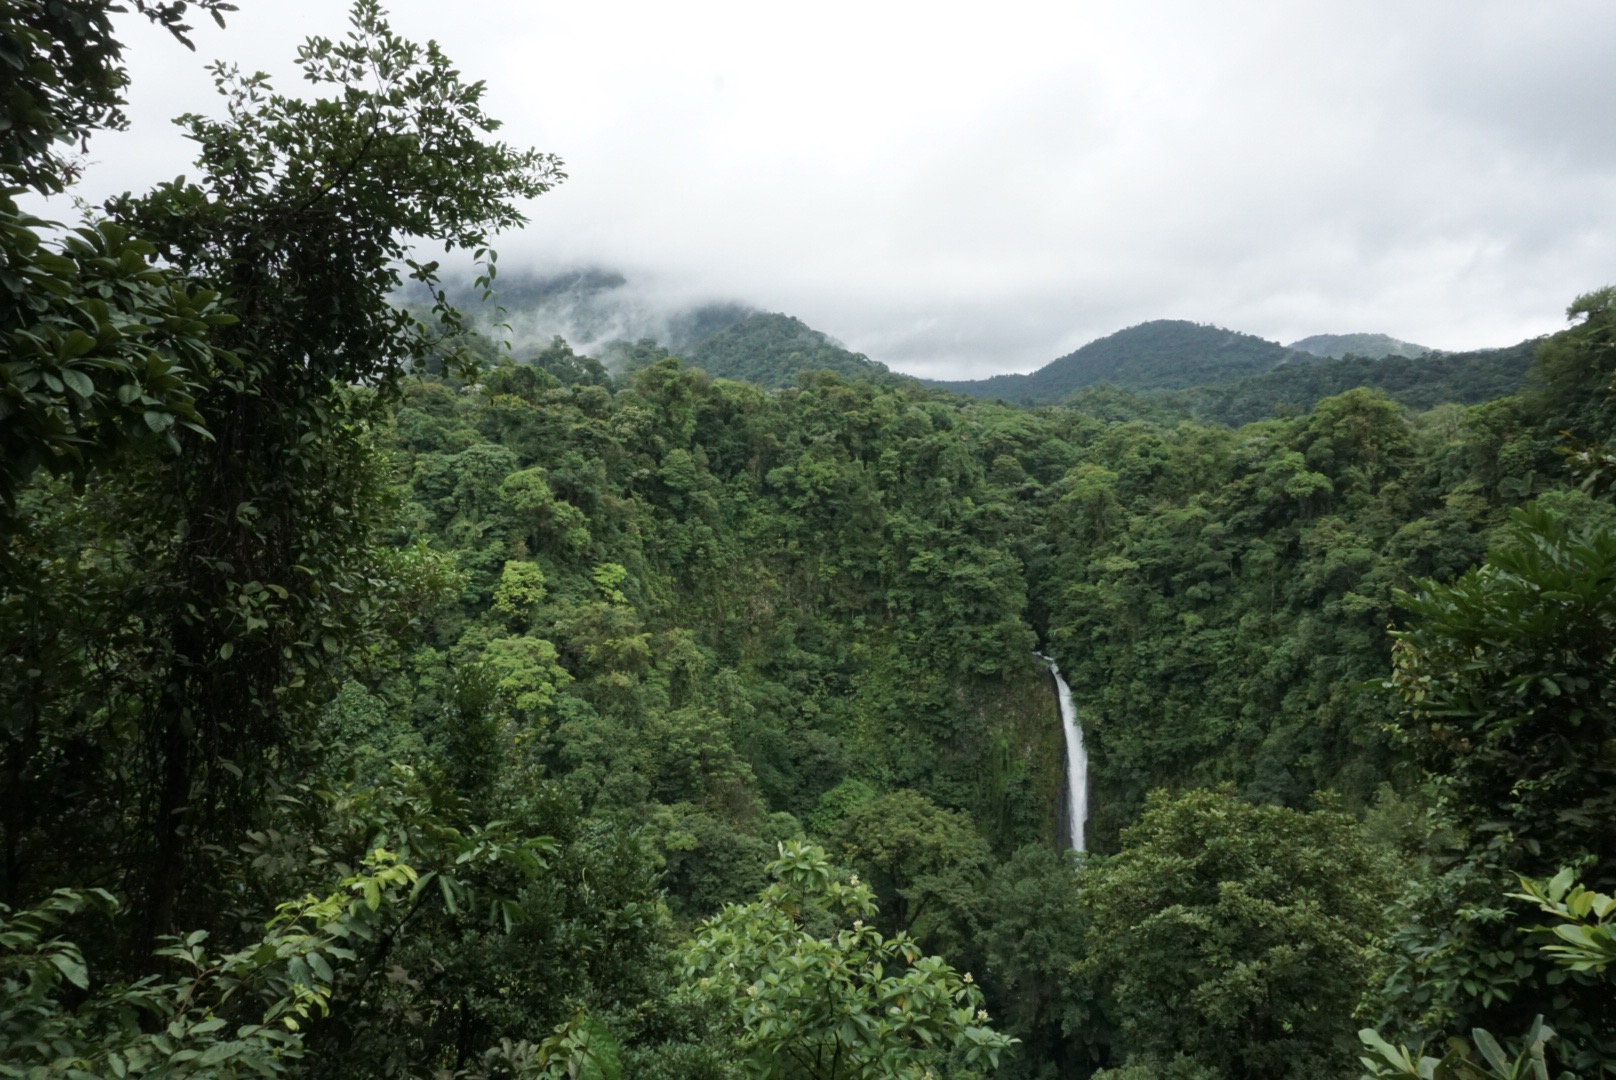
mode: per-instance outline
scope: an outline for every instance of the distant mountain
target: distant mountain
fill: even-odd
[[[1475,403],[1516,391],[1523,382],[1537,342],[1469,353],[1443,353],[1381,334],[1314,335],[1286,346],[1248,334],[1181,320],[1158,320],[1131,327],[1085,345],[1030,374],[965,381],[925,380],[933,388],[1034,406],[1066,402],[1097,415],[1179,417],[1234,424],[1312,408],[1318,400],[1357,386],[1376,387],[1414,409],[1446,402]],[[907,379],[789,315],[761,312],[737,303],[662,304],[611,270],[585,269],[547,276],[502,274],[499,300],[520,360],[545,368],[564,382],[599,381],[607,370],[618,377],[672,354],[716,376],[777,388],[794,385],[803,371],[832,371],[846,378]],[[461,301],[491,323],[495,313],[469,295]],[[558,334],[578,350],[553,343]]]
[[[512,339],[516,358],[539,365],[560,364],[554,375],[566,382],[581,378],[572,361],[594,357],[614,376],[622,376],[671,355],[719,377],[752,382],[771,388],[795,385],[799,372],[828,370],[850,378],[898,378],[886,366],[847,349],[832,338],[789,315],[763,312],[736,302],[720,301],[694,304],[665,299],[609,269],[583,268],[555,274],[507,273],[499,276],[497,298],[490,304],[475,293],[463,292],[453,298],[497,338]],[[566,363],[557,360],[557,339],[565,342]]]
[[[1417,358],[1432,353],[1432,349],[1383,334],[1323,334],[1310,336],[1290,344],[1288,348],[1325,358],[1342,358],[1350,355],[1372,359],[1395,357]]]
[[[1187,419],[1236,427],[1255,421],[1310,412],[1320,400],[1361,386],[1379,390],[1411,409],[1421,411],[1443,404],[1476,405],[1518,392],[1526,382],[1540,341],[1533,339],[1505,348],[1458,353],[1434,353],[1418,358],[1391,356],[1377,359],[1355,356],[1281,365],[1265,373],[1220,386],[1204,386],[1172,391],[1141,392],[1104,384],[1081,389],[1063,401],[1063,406],[1106,421],[1145,420],[1170,425]]]
[[[771,388],[794,385],[799,372],[823,370],[854,378],[891,375],[886,366],[844,348],[828,336],[787,315],[755,313],[722,328],[694,344],[682,354],[686,362],[719,377],[753,382]]]
[[[972,396],[1035,404],[1055,404],[1082,387],[1106,383],[1132,390],[1155,391],[1224,384],[1265,372],[1285,363],[1313,358],[1259,337],[1213,326],[1178,320],[1158,320],[1141,324],[1096,340],[1030,374],[997,376],[973,381],[927,381],[929,385]]]
[[[1278,367],[1266,373],[1223,386],[1197,388],[1174,396],[1196,417],[1234,426],[1280,414],[1310,411],[1319,400],[1360,386],[1378,389],[1412,409],[1423,410],[1445,403],[1478,404],[1517,392],[1523,386],[1540,342],[1531,340],[1506,348],[1458,353],[1431,353],[1421,357],[1387,356],[1376,360],[1360,355]]]
[[[687,303],[660,299],[654,292],[640,287],[615,270],[583,268],[550,275],[507,271],[497,278],[494,303],[485,303],[477,292],[462,290],[451,296],[455,303],[478,319],[498,337],[509,337],[517,346],[544,349],[559,335],[580,352],[601,353],[615,344],[653,340],[681,355],[706,338],[757,313],[756,309],[736,302]]]

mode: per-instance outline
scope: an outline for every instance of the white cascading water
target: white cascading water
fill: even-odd
[[[1059,710],[1064,732],[1067,754],[1067,784],[1069,799],[1069,832],[1072,850],[1084,851],[1087,804],[1088,761],[1081,728],[1078,723],[1070,688],[1061,675],[1057,664],[1050,657],[1038,654],[1044,660],[1056,683]]]

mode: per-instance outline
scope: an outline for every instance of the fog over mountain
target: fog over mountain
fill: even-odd
[[[456,303],[481,312],[485,324],[500,323],[496,332],[519,348],[541,347],[559,335],[579,352],[598,354],[614,343],[650,339],[679,354],[754,313],[754,308],[734,300],[695,300],[636,284],[617,271],[588,267],[548,275],[519,271],[499,276],[493,305],[483,305],[469,292],[456,293]]]
[[[401,33],[438,39],[453,59],[488,79],[488,111],[506,121],[501,137],[560,154],[571,178],[530,207],[531,226],[498,240],[508,277],[611,266],[628,278],[644,322],[716,300],[793,314],[896,370],[932,378],[977,378],[1034,368],[1121,327],[1164,318],[1231,326],[1283,343],[1346,325],[1454,351],[1512,342],[1560,328],[1567,298],[1615,280],[1616,69],[1603,53],[1616,34],[1616,6],[1594,0],[1305,3],[1013,3],[968,17],[899,3],[875,8],[834,0],[811,13],[706,0],[684,5],[553,5],[491,0],[465,16],[424,0],[388,4]],[[175,176],[191,154],[168,117],[218,107],[201,60],[220,55],[298,86],[287,60],[304,34],[343,32],[342,6],[322,0],[243,0],[227,31],[199,27],[197,58],[129,19],[132,129],[94,140],[82,195],[93,199]]]
[[[1352,355],[1375,359],[1392,356],[1405,357],[1418,357],[1431,353],[1431,349],[1425,346],[1399,340],[1388,335],[1375,333],[1355,333],[1351,334],[1316,334],[1291,343],[1289,348],[1322,357],[1341,357]]]

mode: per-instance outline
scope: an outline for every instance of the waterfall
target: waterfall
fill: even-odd
[[[1037,654],[1046,664],[1056,683],[1059,710],[1064,732],[1067,754],[1068,829],[1072,848],[1078,851],[1084,850],[1087,809],[1088,763],[1081,727],[1079,726],[1070,688],[1061,675],[1057,664],[1053,659],[1042,654]]]

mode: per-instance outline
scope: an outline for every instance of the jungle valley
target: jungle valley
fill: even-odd
[[[1572,298],[1564,332],[1482,353],[1435,353],[1376,335],[1288,346],[1193,322],[1150,322],[1093,343],[1031,375],[933,385],[893,373],[788,316],[735,309],[670,340],[616,341],[589,357],[559,338],[502,348],[483,303],[520,310],[521,289],[500,293],[489,237],[565,175],[560,160],[496,142],[480,94],[439,52],[397,38],[373,0],[359,0],[350,37],[312,40],[300,58],[323,103],[220,69],[223,118],[189,117],[199,176],[114,200],[76,229],[54,229],[18,203],[71,180],[73,145],[120,120],[124,75],[109,2],[1,2],[0,448],[0,1077],[231,1076],[1118,1080],[1616,1076],[1616,289]],[[1054,681],[1044,653],[1069,685],[1088,756],[1085,835],[1070,836],[1071,787]],[[460,304],[412,242],[441,242],[481,259],[479,290]],[[133,3],[184,43],[187,15],[220,16],[227,3]]]

